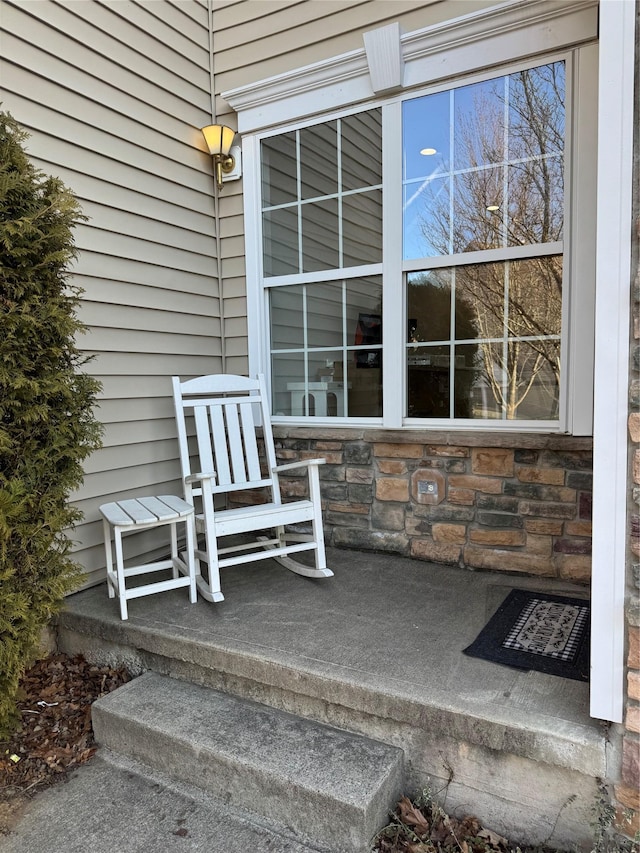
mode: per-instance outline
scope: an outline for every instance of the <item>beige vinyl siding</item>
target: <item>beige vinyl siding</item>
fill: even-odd
[[[218,93],[363,47],[362,33],[399,20],[403,30],[409,32],[497,4],[486,0],[374,0],[303,0],[299,2],[271,2],[263,0],[240,0],[240,3],[214,3],[214,44],[216,79],[216,89]]]
[[[403,31],[408,32],[467,14],[496,4],[495,0],[376,0],[239,0],[235,2],[216,1],[213,5],[213,41],[216,107],[219,118],[235,127],[235,115],[219,93],[246,85],[351,51],[364,48],[363,33],[398,21]],[[220,207],[221,256],[224,284],[225,350],[227,371],[246,372],[248,367],[246,331],[235,308],[245,296],[245,272],[241,199],[242,181],[226,185]]]
[[[90,329],[78,343],[93,359],[86,368],[104,384],[97,415],[105,426],[104,447],[87,460],[85,482],[74,498],[85,518],[75,531],[76,553],[91,583],[103,574],[104,557],[98,505],[119,496],[181,492],[169,376],[192,376],[222,369],[222,345],[211,161],[198,128],[211,122],[208,14],[206,3],[195,0],[137,2],[2,0],[1,22],[3,53],[1,70],[3,104],[31,135],[26,146],[36,165],[48,173],[59,175],[78,197],[89,221],[77,227],[76,242],[81,254],[74,268],[76,282],[85,290],[80,316]],[[151,534],[141,534],[130,541],[131,554],[142,554],[166,547]]]

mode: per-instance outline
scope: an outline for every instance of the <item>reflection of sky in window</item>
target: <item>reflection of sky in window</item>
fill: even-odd
[[[450,96],[448,92],[443,92],[403,102],[403,130],[404,134],[403,151],[403,171],[405,180],[428,177],[440,172],[446,172],[449,167],[449,104]],[[436,150],[435,154],[428,156],[419,153],[426,148],[432,148]]]
[[[436,240],[436,230],[432,212],[436,206],[440,209],[448,207],[448,180],[438,177],[448,174],[450,159],[450,92],[442,92],[403,102],[403,174],[405,182],[403,203],[404,213],[404,257],[411,258],[438,255],[442,253],[441,240]],[[425,149],[435,149],[435,153],[428,155],[419,153]],[[430,239],[431,232],[435,236]]]

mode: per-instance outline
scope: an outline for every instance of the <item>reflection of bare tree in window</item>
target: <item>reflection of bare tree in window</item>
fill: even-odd
[[[451,210],[449,196],[441,203],[434,199],[422,226],[425,239],[443,254],[469,252],[562,241],[563,228],[564,66],[560,62],[520,72],[495,81],[492,93],[479,89],[472,112],[457,117],[454,128],[456,158],[465,167],[451,173]],[[562,289],[562,256],[546,256],[530,259],[456,267],[455,292],[466,301],[475,313],[484,377],[500,413],[508,418],[557,417],[560,370],[560,341]]]
[[[534,390],[538,400],[538,409],[548,417],[557,417],[560,370],[560,342],[549,335],[560,336],[561,296],[557,283],[561,278],[561,258],[556,255],[496,264],[481,264],[456,268],[456,290],[473,308],[480,341],[479,352],[484,369],[484,377],[499,408],[510,419],[524,416],[517,409],[524,408],[527,398]],[[496,342],[496,338],[508,340],[507,346]],[[535,410],[529,412],[528,417],[536,418]],[[505,313],[505,292],[509,294]]]

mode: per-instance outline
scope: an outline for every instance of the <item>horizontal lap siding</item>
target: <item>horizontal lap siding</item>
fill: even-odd
[[[495,0],[362,0],[232,0],[216,0],[213,6],[213,38],[216,108],[218,119],[236,127],[236,119],[229,105],[220,97],[222,92],[246,85],[351,51],[364,48],[363,33],[399,20],[403,32],[408,32],[470,13],[495,4]],[[220,206],[221,257],[224,286],[224,301],[226,370],[245,373],[248,365],[246,327],[238,310],[246,299],[242,204],[242,181],[226,183]]]
[[[35,164],[49,174],[59,175],[76,194],[89,220],[75,230],[80,256],[74,268],[75,280],[85,291],[80,316],[90,329],[78,342],[93,359],[86,368],[104,384],[97,415],[105,426],[104,447],[87,461],[85,483],[74,497],[85,518],[75,531],[76,554],[91,581],[102,574],[104,559],[98,505],[119,496],[180,491],[177,446],[170,396],[170,375],[188,376],[220,371],[222,350],[211,158],[205,153],[199,128],[211,121],[207,4],[198,0],[128,0],[124,2],[37,2],[2,0],[2,104],[31,135],[26,145]],[[142,534],[130,541],[131,553],[154,552],[161,543],[151,534]]]

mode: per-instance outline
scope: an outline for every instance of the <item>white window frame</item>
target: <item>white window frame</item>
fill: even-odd
[[[568,75],[567,115],[574,117],[567,135],[567,217],[563,266],[574,285],[563,288],[563,402],[559,422],[452,420],[445,419],[421,420],[403,418],[406,381],[383,381],[383,419],[283,418],[283,422],[348,426],[376,423],[386,428],[408,427],[508,431],[567,432],[576,435],[591,435],[592,417],[594,276],[595,182],[575,182],[574,174],[595,174],[595,113],[592,87],[597,79],[597,47],[591,42],[596,38],[597,6],[592,0],[517,0],[401,37],[404,83],[402,94],[382,99],[373,92],[368,76],[376,51],[358,51],[223,95],[238,112],[239,128],[243,135],[245,173],[244,184],[250,372],[269,372],[268,287],[313,280],[310,275],[269,278],[263,289],[260,187],[260,139],[377,106],[383,106],[383,139],[398,133],[402,100],[565,57],[577,73]],[[382,271],[384,332],[383,376],[405,378],[404,281],[402,239],[391,227],[383,227],[383,263],[357,270],[370,275]],[[402,181],[400,157],[390,144],[383,145],[384,208],[401,210]],[[342,270],[316,274],[319,281],[343,276]],[[479,61],[491,54],[491,68],[482,68]],[[311,115],[312,105],[317,105],[317,114]]]
[[[572,277],[564,247],[573,244],[573,230],[578,225],[579,216],[574,216],[571,203],[575,172],[572,168],[571,157],[573,130],[573,52],[538,57],[531,61],[512,64],[466,77],[454,85],[468,85],[507,75],[557,61],[564,61],[566,72],[566,120],[564,161],[565,167],[565,218],[563,230],[564,240],[559,242],[531,244],[521,247],[512,246],[453,255],[402,261],[403,279],[402,300],[390,299],[394,316],[401,309],[400,316],[394,317],[395,325],[406,335],[407,300],[406,273],[473,264],[541,257],[547,255],[563,255],[562,323],[561,338],[561,362],[562,366],[559,420],[544,421],[493,419],[435,419],[402,417],[401,423],[390,423],[385,419],[385,428],[418,427],[427,429],[490,430],[528,432],[570,432],[569,415],[572,409],[564,367],[572,361],[583,366],[585,353],[582,360],[569,357],[570,343],[568,318],[571,312],[571,304],[578,301],[572,297]],[[406,337],[402,338],[402,383],[394,383],[403,395],[399,404],[396,396],[391,405],[391,412],[406,411],[407,376]],[[389,219],[391,226],[391,241],[401,246],[403,240],[402,225],[399,217],[392,215]],[[430,87],[427,91],[411,93],[410,98],[450,90],[452,86],[449,80],[445,85]],[[396,341],[392,341],[391,346],[397,347]],[[578,381],[577,388],[585,387]],[[589,320],[581,316],[582,323]]]

